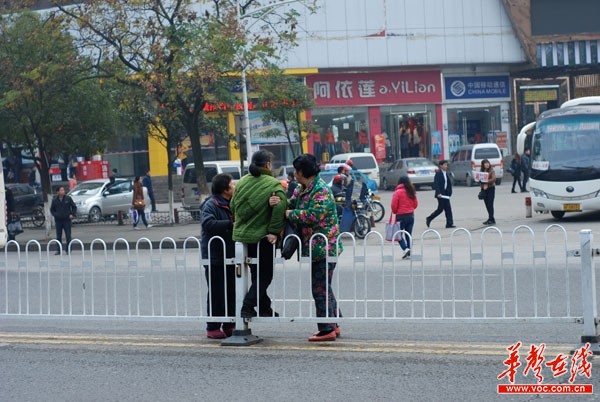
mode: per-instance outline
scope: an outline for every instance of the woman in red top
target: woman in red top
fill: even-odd
[[[398,242],[403,250],[403,254],[402,258],[404,259],[410,256],[411,237],[414,224],[414,211],[418,206],[418,202],[415,187],[407,176],[401,176],[397,186],[392,197],[391,206],[392,213],[396,215],[396,220],[400,225],[400,229],[405,231],[409,236],[403,235]]]

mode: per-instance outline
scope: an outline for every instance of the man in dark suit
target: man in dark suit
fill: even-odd
[[[450,200],[452,193],[452,186],[450,178],[447,172],[448,168],[448,160],[442,160],[438,163],[440,168],[436,173],[434,179],[434,186],[435,194],[438,204],[437,209],[426,218],[426,224],[428,228],[432,220],[434,219],[443,212],[445,213],[446,221],[446,228],[454,228],[453,218]]]

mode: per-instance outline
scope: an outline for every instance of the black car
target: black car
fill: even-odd
[[[10,183],[5,186],[12,191],[15,202],[15,212],[20,214],[21,218],[31,218],[34,225],[40,227],[45,223],[45,218],[43,209],[44,207],[43,198],[41,193],[36,191],[36,189],[28,184],[20,183]]]

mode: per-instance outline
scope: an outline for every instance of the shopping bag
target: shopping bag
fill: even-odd
[[[139,215],[138,211],[134,208],[131,208],[129,212],[130,212],[130,216],[131,220],[134,225],[137,225],[139,221]]]
[[[388,222],[385,227],[385,240],[388,241],[399,241],[402,235],[401,230],[400,223],[395,221],[395,215],[393,214],[392,213]],[[391,221],[394,216],[394,222]],[[395,233],[398,232],[397,234]]]
[[[23,231],[19,213],[13,213],[8,214],[7,232],[11,235],[13,236],[24,232]]]

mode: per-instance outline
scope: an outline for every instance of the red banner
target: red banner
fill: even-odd
[[[442,102],[441,79],[441,73],[437,71],[420,71],[418,72],[394,72],[372,73],[338,74],[320,74],[307,77],[307,84],[312,90],[317,107],[334,106],[375,105],[421,103],[438,103]]]

